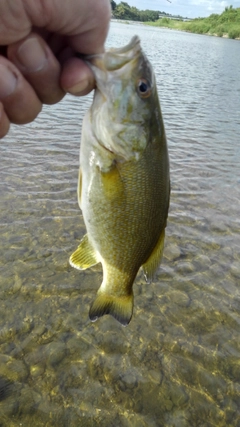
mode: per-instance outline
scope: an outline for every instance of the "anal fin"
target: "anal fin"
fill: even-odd
[[[97,264],[99,261],[95,250],[89,241],[88,236],[86,233],[80,242],[80,244],[77,249],[71,256],[69,260],[70,265],[75,268],[81,270],[83,270],[91,267]]]
[[[151,282],[157,269],[160,264],[163,255],[164,243],[165,233],[165,229],[163,229],[163,230],[156,245],[148,259],[142,266],[144,273],[145,278],[147,282]]]

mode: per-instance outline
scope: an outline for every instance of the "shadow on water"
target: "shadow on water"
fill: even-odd
[[[81,273],[68,266],[68,258],[85,232],[76,197],[80,132],[79,124],[92,97],[80,101],[69,96],[57,106],[45,108],[37,121],[25,127],[14,127],[0,145],[0,195],[1,199],[0,222],[1,243],[0,250],[1,285],[0,290],[0,427],[32,426],[39,427],[111,426],[128,427],[240,427],[240,297],[239,284],[240,274],[239,213],[240,207],[239,166],[240,106],[236,88],[240,81],[239,68],[235,63],[239,55],[240,44],[236,42],[131,25],[125,26],[114,23],[110,32],[109,45],[118,45],[121,30],[121,44],[126,43],[137,31],[156,71],[163,113],[167,130],[171,163],[172,194],[163,261],[152,284],[148,286],[140,272],[134,286],[135,304],[133,320],[126,329],[107,316],[92,324],[88,319],[88,310],[103,277],[100,267]],[[226,71],[226,63],[232,72]]]

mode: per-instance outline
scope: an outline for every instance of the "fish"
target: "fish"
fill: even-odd
[[[69,260],[71,266],[83,271],[101,262],[103,271],[103,280],[89,311],[90,320],[94,322],[103,315],[110,314],[124,326],[129,325],[133,312],[133,285],[138,271],[142,268],[146,281],[151,282],[162,259],[170,196],[169,160],[166,135],[159,101],[154,71],[141,46],[139,37],[135,35],[125,47],[112,48],[99,55],[92,55],[85,59],[95,75],[96,87],[92,104],[83,120],[80,150],[80,163],[78,187],[78,201],[87,231]]]

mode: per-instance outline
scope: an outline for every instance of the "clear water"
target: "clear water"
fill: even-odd
[[[134,286],[135,298],[134,316],[129,326],[124,328],[108,315],[93,324],[88,319],[88,310],[102,279],[101,269],[87,270],[84,274],[68,266],[68,259],[85,230],[76,195],[81,122],[85,111],[91,103],[91,96],[83,99],[66,98],[57,106],[45,108],[35,123],[21,127],[13,126],[10,133],[0,144],[0,273],[0,427],[30,426],[63,427],[95,426],[134,427],[225,427],[240,427],[240,125],[240,42],[149,27],[112,23],[108,42],[109,46],[125,45],[135,33],[140,35],[143,47],[154,65],[169,144],[171,167],[172,194],[164,256],[155,281],[149,286],[140,273]]]

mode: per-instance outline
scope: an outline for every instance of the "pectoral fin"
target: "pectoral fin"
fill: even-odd
[[[164,243],[165,233],[165,229],[164,229],[161,234],[157,243],[149,258],[148,259],[145,264],[142,265],[142,266],[144,273],[145,278],[147,282],[151,282],[157,269],[160,264],[163,255]]]
[[[128,295],[119,297],[120,296],[115,296],[109,295],[105,293],[99,293],[90,308],[89,314],[90,320],[94,322],[100,317],[106,314],[110,314],[124,326],[127,326],[131,319],[133,310],[133,294]]]
[[[124,187],[120,173],[118,168],[116,164],[114,164],[111,169],[107,172],[106,173],[102,172],[101,175],[101,181],[104,191],[104,195],[107,199],[108,200],[114,202],[119,200],[123,200],[124,196]]]
[[[75,268],[81,270],[83,270],[91,267],[99,262],[96,252],[89,241],[87,233],[82,239],[77,249],[71,256],[69,260],[70,265]]]

